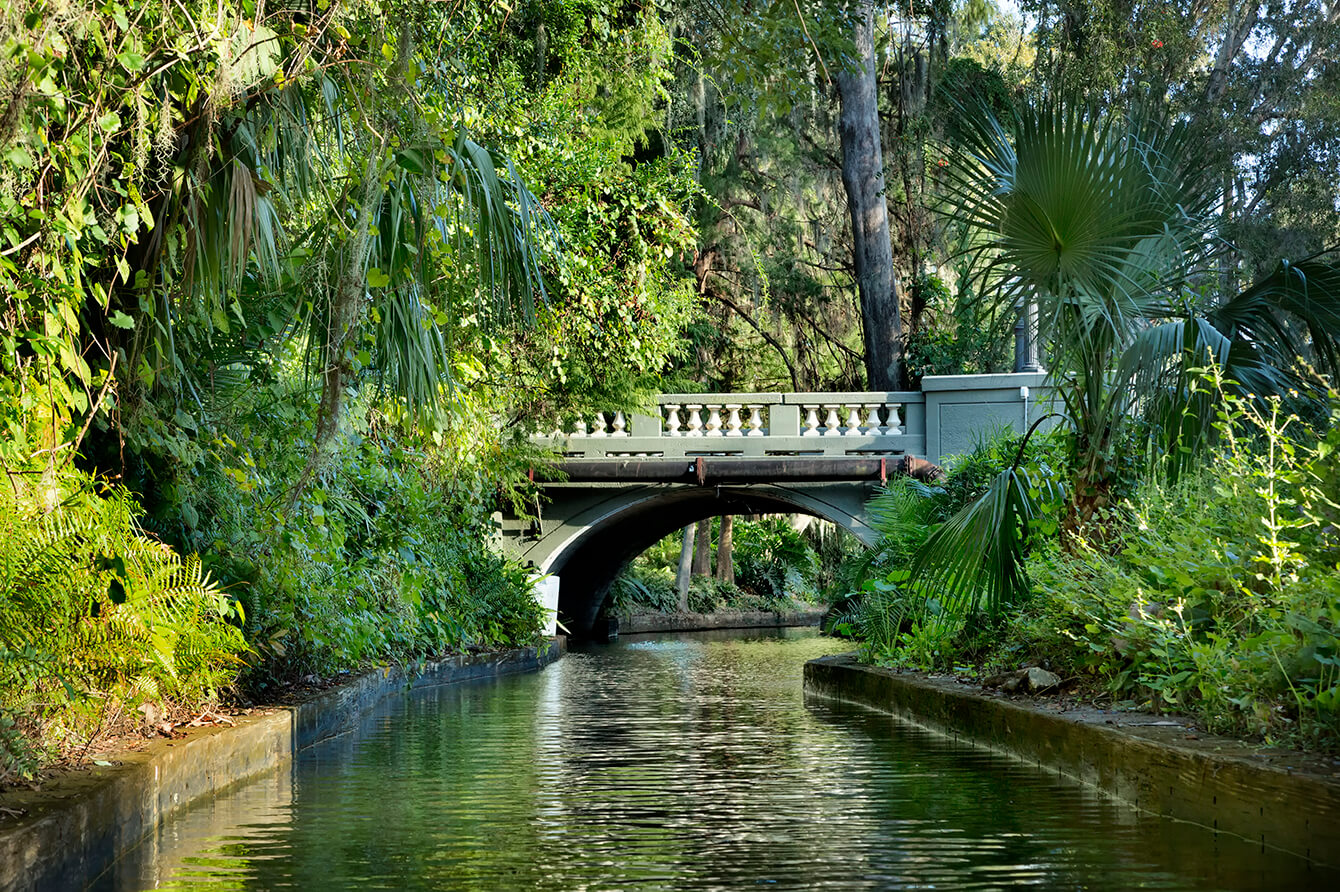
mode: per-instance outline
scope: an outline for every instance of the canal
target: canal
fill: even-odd
[[[388,699],[354,731],[305,751],[288,767],[190,810],[90,882],[95,889],[613,889],[997,889],[1021,886],[1073,889],[1249,889],[1340,888],[1333,876],[1309,871],[1301,861],[1184,824],[1139,815],[1041,770],[900,725],[884,715],[802,695],[802,662],[846,647],[808,631],[650,638],[579,650],[538,674],[419,691]]]

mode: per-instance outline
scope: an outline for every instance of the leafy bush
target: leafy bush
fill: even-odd
[[[789,524],[785,517],[774,516],[755,521],[744,521],[736,524],[734,534],[734,555],[736,580],[739,587],[752,592],[770,602],[784,602],[794,600],[813,602],[817,596],[815,581],[817,570],[817,556],[802,534]]]
[[[1295,423],[1274,403],[1265,408],[1229,396],[1234,425],[1222,418],[1222,447],[1204,469],[1173,482],[1149,481],[1127,505],[1115,552],[1084,544],[1067,554],[1055,549],[1035,556],[1030,566],[1038,596],[1034,606],[1015,620],[1014,649],[1103,682],[1116,698],[1152,708],[1191,711],[1213,730],[1334,749],[1340,746],[1340,539],[1333,521],[1340,498],[1340,478],[1333,472],[1340,431],[1334,424],[1325,438],[1310,446],[1296,439]]]
[[[1000,627],[971,604],[967,611],[952,603],[943,603],[939,592],[923,579],[914,579],[912,571],[918,554],[935,530],[985,493],[995,478],[1012,466],[1020,451],[1022,436],[1006,431],[981,440],[970,453],[947,460],[948,472],[935,486],[905,476],[891,481],[868,505],[872,525],[881,535],[879,544],[862,554],[854,555],[840,574],[849,586],[824,625],[831,631],[858,638],[869,660],[884,663],[942,669],[989,646]],[[1060,451],[1061,444],[1050,436],[1036,436],[1024,447],[1023,458],[1029,466],[1046,467],[1051,456]]]
[[[695,576],[691,581],[687,607],[693,612],[777,610],[786,611],[817,602],[819,595],[817,584],[819,561],[814,545],[783,516],[771,516],[755,521],[737,517],[733,526],[733,555],[735,582],[723,582],[712,576]],[[679,604],[676,580],[683,533],[666,536],[637,557],[612,585],[608,609],[619,614],[643,612],[676,612]],[[846,546],[833,542],[829,549],[839,549]],[[714,531],[719,529],[719,519],[713,519]]]
[[[235,680],[246,648],[238,625],[242,612],[203,573],[196,557],[184,557],[142,532],[138,505],[123,487],[102,485],[83,474],[70,472],[40,477],[12,474],[9,486],[0,487],[0,782],[29,775],[46,760],[88,743],[101,732],[122,723],[142,702],[195,709],[211,705]]]
[[[955,480],[961,471],[980,482],[988,461],[959,465],[937,493],[910,482],[896,482],[871,506],[886,538],[860,592],[850,598],[829,624],[858,638],[868,661],[946,670],[966,662],[1012,668],[1035,663],[1106,688],[1116,701],[1133,706],[1190,712],[1212,730],[1330,750],[1340,749],[1340,452],[1340,400],[1332,393],[1330,426],[1322,438],[1306,428],[1276,400],[1248,399],[1222,393],[1217,445],[1203,465],[1135,484],[1127,498],[1095,519],[1094,537],[1073,530],[1062,543],[1053,521],[1047,536],[1033,541],[1027,564],[1031,595],[996,618],[947,610],[909,573],[907,561],[943,514],[935,506],[958,487],[967,495],[977,484]]]
[[[659,613],[672,613],[678,610],[678,596],[673,575],[662,568],[639,566],[635,564],[617,577],[611,587],[608,611],[620,615],[648,612]]]

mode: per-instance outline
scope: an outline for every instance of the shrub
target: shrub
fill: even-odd
[[[648,567],[634,564],[616,578],[611,587],[608,609],[612,613],[623,615],[646,612],[663,613],[675,612],[678,608],[678,597],[674,576],[663,568]]]
[[[740,588],[751,591],[766,602],[781,603],[797,601],[814,602],[817,597],[815,582],[817,571],[817,555],[802,534],[791,526],[786,517],[774,516],[754,521],[736,522],[734,534],[734,554],[736,581]]]
[[[0,487],[0,782],[32,774],[45,761],[88,743],[129,716],[144,702],[196,710],[212,704],[236,679],[245,646],[239,627],[241,612],[202,572],[198,558],[182,557],[141,530],[139,506],[123,487],[104,485],[81,473],[70,472],[54,476],[10,475],[10,486]]]
[[[858,638],[867,659],[884,664],[944,669],[990,647],[1000,632],[999,624],[982,615],[963,616],[943,608],[937,592],[927,590],[909,573],[916,555],[932,531],[986,492],[993,479],[1012,464],[1019,452],[1022,436],[1006,431],[980,441],[970,453],[947,460],[948,474],[933,486],[908,477],[895,478],[868,505],[872,525],[881,535],[879,543],[862,554],[853,555],[837,575],[848,585],[825,624],[827,630]],[[1029,465],[1046,465],[1063,447],[1056,437],[1042,435],[1031,438],[1023,455]]]
[[[1213,730],[1334,749],[1340,745],[1340,584],[1336,560],[1340,535],[1331,523],[1340,481],[1332,472],[1340,427],[1312,446],[1293,436],[1295,423],[1275,405],[1264,409],[1230,397],[1235,427],[1223,422],[1221,447],[1205,467],[1174,482],[1149,480],[1125,506],[1114,550],[1079,542],[1069,555],[1056,549],[1035,556],[1029,567],[1038,598],[1015,622],[1012,638],[1019,651],[1102,681],[1117,699],[1155,708],[1184,710],[1196,715]]]
[[[735,583],[722,582],[711,576],[693,578],[688,596],[689,611],[712,612],[723,610],[789,610],[818,601],[818,558],[814,546],[782,516],[771,516],[755,521],[737,518],[733,528]],[[679,604],[676,580],[683,533],[677,532],[663,538],[636,558],[612,584],[608,609],[619,614],[646,612],[676,612]],[[712,522],[716,530],[719,519]]]

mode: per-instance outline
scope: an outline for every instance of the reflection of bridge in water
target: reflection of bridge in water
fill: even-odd
[[[874,536],[864,517],[865,503],[886,478],[917,466],[917,458],[933,463],[970,450],[978,439],[1007,426],[1020,432],[1037,416],[1043,373],[926,377],[919,392],[674,394],[659,397],[660,417],[604,413],[538,440],[563,454],[561,479],[542,483],[546,503],[538,524],[503,517],[503,540],[510,551],[540,572],[560,579],[559,616],[574,636],[590,635],[612,581],[632,558],[665,536],[703,518],[731,514],[804,513],[832,521],[870,544]]]

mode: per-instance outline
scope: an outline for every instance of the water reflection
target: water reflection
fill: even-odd
[[[95,882],[99,889],[187,888],[606,889],[725,889],[762,886],[794,889],[977,888],[1328,888],[1336,877],[1309,873],[1300,862],[1184,825],[1142,817],[1029,766],[927,735],[860,708],[801,697],[802,661],[843,647],[837,642],[794,633],[726,634],[628,641],[572,654],[540,674],[416,692],[395,698],[353,732],[307,752],[290,769],[188,812]]]

